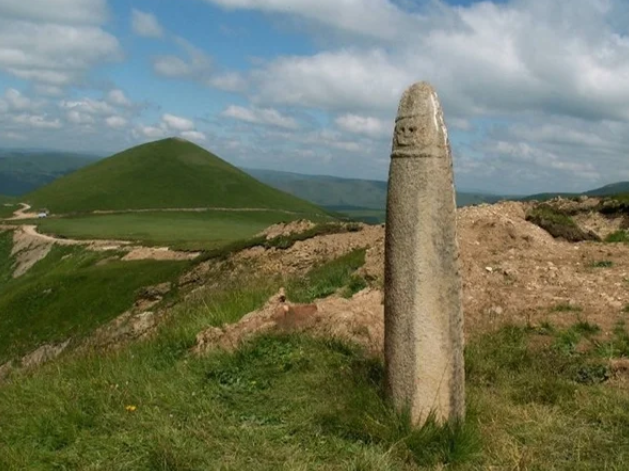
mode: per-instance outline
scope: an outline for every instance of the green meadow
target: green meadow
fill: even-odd
[[[559,330],[549,326],[506,326],[482,336],[471,337],[466,345],[467,424],[440,428],[431,424],[414,430],[405,418],[394,413],[383,395],[383,360],[369,357],[356,345],[323,338],[315,339],[302,334],[267,334],[250,340],[234,353],[216,351],[200,358],[190,353],[197,333],[205,327],[234,321],[263,304],[280,285],[287,286],[288,298],[307,301],[353,285],[351,274],[364,260],[364,251],[358,251],[317,267],[301,279],[260,278],[253,274],[235,281],[220,271],[199,296],[178,305],[153,338],[112,353],[97,352],[81,357],[69,355],[32,373],[19,374],[0,390],[0,468],[5,470],[38,469],[177,470],[415,470],[426,469],[487,470],[626,470],[629,463],[629,399],[622,385],[612,381],[607,360],[629,354],[629,334],[621,324],[611,339],[597,339],[597,326],[581,323]],[[591,346],[586,350],[575,348],[579,343]]]
[[[106,252],[100,253],[86,251],[80,248],[55,246],[48,255],[25,274],[15,279],[11,276],[13,261],[10,256],[12,244],[10,232],[0,233],[0,333],[0,363],[19,357],[46,343],[62,342],[69,338],[80,338],[130,308],[135,300],[138,289],[171,280],[189,266],[188,262],[141,261],[125,262],[115,260],[99,263],[114,254]]]
[[[84,239],[108,239],[129,240],[149,246],[165,246],[182,250],[201,250],[214,249],[238,240],[250,238],[272,224],[294,220],[296,216],[279,211],[216,211],[188,212],[156,211],[152,212],[107,214],[78,217],[52,218],[37,221],[39,231],[67,238]],[[313,219],[327,219],[322,216]]]

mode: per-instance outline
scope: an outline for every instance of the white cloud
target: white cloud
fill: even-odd
[[[278,103],[332,110],[358,109],[363,110],[386,110],[396,106],[396,102],[406,86],[414,81],[413,74],[403,68],[404,64],[398,65],[382,50],[361,51],[348,49],[335,52],[323,52],[310,57],[285,57],[272,61],[265,67],[254,72],[253,79],[257,87],[254,97],[255,101],[262,103]]]
[[[132,11],[132,28],[135,33],[143,37],[158,38],[162,37],[164,35],[164,31],[154,14],[147,12],[143,12],[134,8]]]
[[[220,90],[234,92],[240,92],[247,89],[247,81],[242,75],[236,72],[227,72],[222,74],[216,75],[207,80],[207,84]]]
[[[44,115],[36,115],[24,113],[12,117],[12,120],[14,123],[24,125],[28,127],[44,129],[58,129],[62,127],[62,123],[58,118],[50,119]]]
[[[126,96],[123,91],[118,89],[113,90],[109,91],[106,98],[109,103],[115,106],[126,107],[130,107],[132,104],[130,100]]]
[[[251,123],[281,127],[287,129],[298,129],[299,125],[294,118],[288,117],[283,115],[278,111],[274,109],[267,109],[247,108],[234,105],[231,105],[221,113],[221,116],[227,117]]]
[[[60,107],[64,109],[73,110],[88,114],[97,115],[102,115],[111,114],[114,112],[114,108],[108,103],[104,101],[95,100],[90,98],[82,98],[84,99],[70,101],[64,100],[60,102]]]
[[[255,9],[263,11],[295,15],[299,17],[333,27],[343,31],[387,40],[398,39],[409,31],[413,31],[413,26],[421,17],[401,10],[389,0],[239,0],[205,0],[211,3],[230,9]]]
[[[106,124],[111,128],[122,128],[126,126],[128,122],[127,119],[124,118],[120,116],[110,116],[105,119]]]
[[[187,139],[192,140],[200,141],[204,141],[208,138],[206,136],[203,132],[195,131],[185,131],[180,133],[181,136]]]
[[[162,138],[167,136],[167,130],[162,127],[156,126],[139,126],[138,129],[139,133],[143,136],[152,139],[157,139]]]
[[[66,117],[68,121],[74,124],[81,125],[88,124],[92,124],[96,121],[92,115],[75,110],[71,109],[66,113]]]
[[[187,57],[185,59],[174,55],[163,55],[153,58],[153,69],[159,75],[174,78],[186,78],[196,80],[208,80],[212,69],[212,60],[207,54],[183,38],[176,38],[175,42],[183,49]]]
[[[19,91],[13,88],[9,88],[4,92],[4,97],[0,99],[5,103],[8,110],[20,111],[33,110],[40,108],[45,104],[45,101],[41,100],[36,101],[24,95]]]
[[[346,114],[336,118],[335,123],[343,130],[355,134],[360,134],[368,136],[368,137],[377,138],[392,136],[393,129],[393,125],[377,118],[352,114]]]
[[[38,21],[45,21],[64,24],[101,24],[108,18],[108,12],[106,0],[0,0],[0,18],[9,19],[16,19]]]
[[[179,131],[192,131],[195,126],[193,121],[189,119],[177,116],[170,114],[165,114],[161,117],[163,122],[168,128]]]
[[[0,19],[0,69],[20,78],[58,87],[68,85],[77,81],[93,66],[102,62],[116,60],[121,57],[121,49],[116,38],[98,27],[92,26],[75,26],[46,23],[41,24]]]
[[[153,61],[153,67],[155,72],[159,75],[167,77],[186,77],[190,75],[192,70],[190,65],[182,59],[176,56],[158,56]]]

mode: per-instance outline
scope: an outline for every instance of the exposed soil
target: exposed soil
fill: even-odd
[[[601,326],[603,337],[610,335],[617,321],[629,318],[623,307],[629,305],[629,245],[618,243],[583,242],[573,243],[554,238],[546,231],[526,220],[527,203],[506,202],[493,205],[482,205],[458,209],[458,227],[466,336],[472,336],[512,322],[537,324],[545,320],[559,327],[571,325],[581,319]],[[272,298],[262,310],[251,313],[236,324],[219,329],[213,328],[199,334],[196,352],[202,352],[217,346],[231,348],[258,331],[290,329],[307,330],[315,333],[334,332],[344,337],[350,337],[373,352],[380,351],[383,318],[382,293],[372,288],[348,300],[334,297],[317,301],[313,306],[298,306],[287,304],[289,311],[282,311],[284,305]],[[360,272],[371,278],[375,287],[382,283],[384,263],[384,228],[380,226],[365,226],[361,232],[321,236],[297,243],[288,250],[253,248],[237,254],[235,260],[249,262],[265,271],[297,274],[305,271],[319,261],[337,257],[359,247],[368,247],[366,263]],[[602,229],[613,232],[613,228],[598,220]]]
[[[266,239],[269,240],[281,236],[287,236],[296,233],[302,233],[315,227],[314,223],[308,220],[300,219],[300,220],[284,223],[275,224],[267,228],[256,236],[266,236]]]
[[[196,353],[203,353],[218,348],[232,350],[255,335],[272,331],[295,331],[308,332],[316,336],[330,337],[357,342],[367,349],[371,354],[376,355],[382,351],[384,339],[382,296],[380,291],[369,289],[358,293],[350,300],[334,296],[321,300],[315,304],[290,304],[281,299],[279,293],[271,298],[261,310],[248,314],[237,323],[218,328],[211,327],[197,335],[197,343],[193,350]]]
[[[38,214],[34,212],[28,212],[31,208],[31,206],[27,204],[23,203],[19,203],[21,207],[20,209],[16,210],[11,218],[7,218],[8,221],[15,220],[32,219],[36,219],[38,216]]]

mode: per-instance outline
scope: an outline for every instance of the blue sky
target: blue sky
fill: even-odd
[[[183,136],[236,165],[361,178],[386,179],[395,113],[400,95],[407,86],[419,80],[429,80],[439,92],[450,134],[457,186],[498,192],[527,193],[549,190],[578,191],[629,178],[629,2],[622,0],[506,0],[494,2],[419,0],[0,0],[0,147],[39,147],[110,154],[134,145],[168,136]]]

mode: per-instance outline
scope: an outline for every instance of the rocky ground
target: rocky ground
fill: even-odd
[[[465,328],[467,337],[496,328],[507,323],[539,324],[545,322],[558,326],[571,325],[579,321],[596,324],[601,328],[603,337],[610,335],[615,325],[629,316],[629,244],[587,241],[575,243],[555,238],[543,229],[525,219],[535,203],[504,202],[497,204],[461,208],[458,212],[458,236],[461,255]],[[383,324],[382,283],[384,263],[384,226],[363,226],[361,231],[317,237],[297,243],[287,250],[256,248],[243,251],[235,256],[236,261],[270,273],[301,274],[318,261],[335,258],[356,248],[367,247],[367,260],[360,273],[371,280],[371,287],[348,300],[333,296],[309,306],[300,306],[281,302],[276,295],[264,308],[245,317],[240,323],[220,329],[211,329],[199,335],[196,350],[202,351],[218,346],[230,348],[257,331],[298,329],[327,334],[331,333],[357,341],[376,353],[382,350]],[[572,214],[579,225],[598,233],[601,239],[623,226],[623,217],[618,215],[604,216],[595,210],[599,200],[589,199],[572,204]],[[557,207],[566,206],[566,200],[552,202]]]

